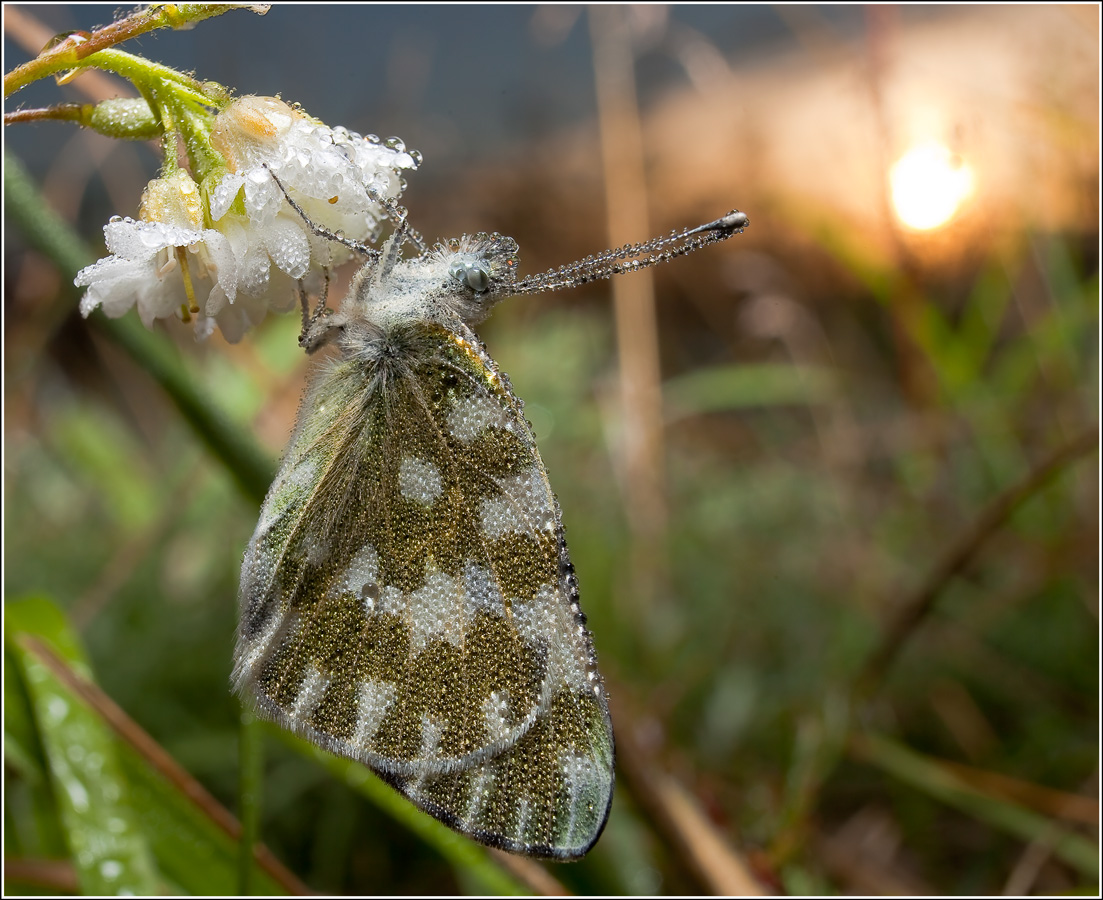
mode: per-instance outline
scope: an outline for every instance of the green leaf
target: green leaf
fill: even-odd
[[[43,657],[43,650],[76,663],[79,649],[59,610],[44,598],[36,597],[8,604],[5,636],[23,676],[45,755],[59,813],[82,892],[88,894],[124,894],[146,895],[160,892],[157,872],[150,849],[139,827],[110,731],[98,716],[71,691]]]
[[[29,702],[17,663],[9,649],[5,646],[4,661],[4,749],[5,764],[31,785],[45,784],[45,772],[40,755],[37,751],[34,724]]]
[[[4,661],[4,757],[6,777],[4,786],[5,828],[5,856],[45,859],[58,859],[67,856],[68,850],[48,776],[42,748],[36,734],[29,700],[19,667],[9,647],[5,646]]]
[[[130,781],[134,806],[161,870],[165,876],[190,894],[202,896],[233,895],[237,893],[238,863],[238,841],[217,824],[176,785],[172,783],[132,746],[120,741],[118,745],[119,755]],[[255,893],[265,895],[286,894],[289,890],[255,862],[251,879]]]
[[[77,691],[74,679],[90,680],[83,654],[61,611],[45,598],[32,598],[7,605],[6,640],[17,674],[26,681],[61,820],[83,893],[163,893],[166,888],[197,895],[235,895],[239,864],[235,822],[171,758],[120,711],[104,716],[105,699],[92,703],[88,697],[100,693],[92,683]],[[299,888],[290,874],[254,861],[251,881],[257,893],[272,895]],[[24,748],[28,742],[17,704],[5,709],[6,728],[16,736],[20,754],[31,756],[25,767],[33,779],[34,756]],[[25,855],[36,855],[30,846],[18,849]]]

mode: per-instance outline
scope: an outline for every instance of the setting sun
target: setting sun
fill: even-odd
[[[957,211],[961,203],[973,190],[973,174],[969,166],[941,143],[930,142],[912,148],[891,167],[890,176],[893,205],[898,217],[906,226],[918,230],[929,230],[945,224]]]

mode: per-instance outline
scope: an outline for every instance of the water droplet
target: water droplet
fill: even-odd
[[[59,722],[65,718],[69,710],[69,704],[61,697],[55,696],[50,698],[47,704],[47,714],[55,723]]]
[[[105,879],[112,880],[116,879],[122,874],[123,868],[121,863],[116,860],[105,860],[100,863],[100,873]]]
[[[392,136],[392,137],[387,138],[384,144],[387,148],[394,150],[397,152],[405,152],[405,143],[400,138]]]
[[[79,813],[86,812],[89,808],[89,797],[87,792],[82,784],[74,779],[67,779],[64,783],[65,790],[68,795],[73,808]]]
[[[92,36],[86,31],[75,31],[71,32],[63,32],[56,34],[47,41],[43,47],[42,51],[50,50],[59,46],[66,42],[71,42],[75,46],[85,43]]]

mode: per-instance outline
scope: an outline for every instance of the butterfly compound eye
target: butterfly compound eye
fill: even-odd
[[[490,277],[489,268],[485,261],[479,260],[474,262],[468,261],[454,263],[449,270],[450,276],[459,284],[465,286],[478,293],[484,293],[490,287]]]

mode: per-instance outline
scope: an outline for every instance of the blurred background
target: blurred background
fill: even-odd
[[[331,125],[402,138],[426,158],[402,200],[428,239],[496,229],[518,240],[524,273],[742,209],[752,224],[745,234],[650,272],[561,294],[505,302],[479,331],[525,403],[559,500],[618,731],[618,792],[605,836],[581,864],[543,867],[569,891],[616,893],[1056,893],[1097,890],[1099,763],[1099,7],[537,6],[276,6],[263,18],[239,10],[185,32],[158,31],[123,48],[247,93],[278,94]],[[76,290],[9,220],[5,229],[5,599],[49,597],[77,633],[101,688],[223,804],[236,806],[238,711],[229,689],[239,563],[259,510],[143,369],[78,313]],[[268,731],[261,838],[313,890],[347,893],[435,893],[484,888],[460,865]],[[131,215],[160,162],[153,145],[125,144],[59,122],[5,127],[5,144],[97,257],[109,216]],[[194,384],[276,463],[289,436],[307,369],[295,317],[272,318],[240,344],[196,343],[184,324],[157,329],[185,357]],[[5,6],[5,72],[28,59],[54,34],[111,22],[113,6]],[[57,848],[16,806],[31,767],[5,756],[5,859],[49,858]],[[86,74],[61,87],[49,78],[8,99],[6,110],[104,98],[130,86]]]

